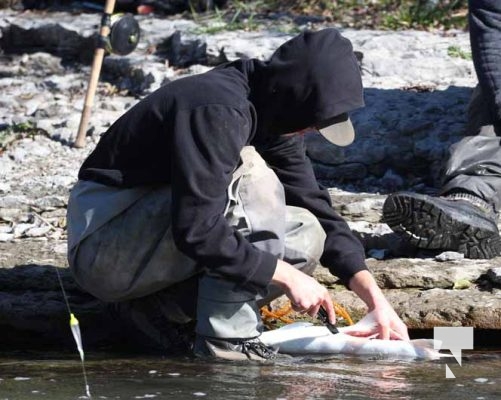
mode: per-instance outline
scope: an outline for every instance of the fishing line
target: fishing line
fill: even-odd
[[[87,397],[91,399],[90,389],[88,383],[84,359],[84,353],[83,349],[80,329],[78,320],[72,312],[70,306],[67,295],[65,291],[58,267],[55,266],[55,268],[60,286],[62,291],[63,297],[66,304],[67,309],[70,316],[70,328],[77,346],[78,351],[80,356],[83,374],[84,379],[85,391]]]

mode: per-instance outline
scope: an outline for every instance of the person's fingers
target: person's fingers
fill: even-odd
[[[392,333],[399,338],[397,339],[401,340],[410,341],[410,338],[408,334],[407,328],[404,324],[403,326],[397,325],[396,329],[393,329],[392,327]]]
[[[378,339],[379,333],[377,333],[366,331],[355,331],[349,332],[343,331],[343,333],[349,336],[360,338],[369,339]]]
[[[397,331],[397,333],[401,336],[402,340],[409,341],[410,341],[410,338],[406,327],[404,328],[406,329]]]
[[[391,330],[389,326],[387,325],[381,325],[378,327],[379,339],[385,340],[389,340],[390,338],[390,332]]]
[[[355,337],[365,337],[369,336],[369,334],[368,332],[352,331],[343,331],[344,334]]]
[[[398,340],[409,341],[409,340],[408,336],[407,338],[398,332],[392,329],[390,331],[390,340]]]
[[[404,339],[405,340],[410,341],[409,333],[408,330],[407,325],[402,322],[401,323],[398,330],[399,334],[403,335]]]
[[[304,312],[304,308],[299,304],[292,302],[291,301],[291,306],[294,311],[297,312],[301,313]]]
[[[351,336],[362,337],[367,337],[373,335],[375,332],[373,328],[359,329],[354,329],[350,330],[349,328],[343,328],[343,333],[344,333]]]
[[[380,326],[378,328],[374,327],[363,329],[350,330],[349,328],[344,328],[343,333],[347,334],[351,336],[360,337],[375,338],[389,340],[387,339],[394,340],[400,340],[409,341],[410,339],[405,335],[397,331],[392,329],[386,330],[389,336],[385,337],[384,330],[383,332],[384,327]]]
[[[311,307],[307,312],[307,314],[314,318],[315,317],[317,316],[320,306],[321,305],[316,305],[318,306]]]
[[[327,313],[329,320],[330,323],[335,324],[336,322],[336,315],[332,300],[327,292],[326,298],[323,299],[322,305]]]
[[[292,309],[295,311],[303,314],[306,313],[312,316],[316,315],[311,313],[309,312],[315,307],[313,306],[312,306],[307,303],[302,302],[298,303],[293,303],[291,302]]]

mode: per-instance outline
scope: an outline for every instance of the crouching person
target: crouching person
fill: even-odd
[[[304,32],[279,47],[268,61],[239,60],[222,65],[206,73],[180,79],[163,86],[130,109],[110,127],[82,166],[68,205],[68,260],[76,280],[85,290],[104,301],[132,304],[138,321],[147,325],[150,315],[180,324],[196,319],[195,355],[230,359],[271,359],[276,351],[258,341],[262,328],[258,307],[283,294],[288,297],[296,310],[314,316],[324,306],[332,323],[336,320],[329,291],[310,276],[319,261],[360,296],[376,315],[378,332],[382,338],[408,338],[406,328],[382,294],[365,265],[363,248],[342,218],[333,211],[327,191],[319,187],[305,153],[302,133],[306,130],[317,130],[332,143],[342,145],[352,143],[354,132],[347,113],[363,105],[363,92],[359,70],[350,42],[333,28],[316,32]]]

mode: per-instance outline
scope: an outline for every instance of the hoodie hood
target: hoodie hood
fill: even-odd
[[[306,31],[283,44],[274,53],[268,61],[264,62],[253,60],[252,71],[249,75],[250,99],[256,110],[257,116],[256,139],[261,140],[267,137],[285,134],[320,125],[324,121],[363,106],[363,90],[359,66],[350,41],[342,36],[336,29],[330,28],[315,32]]]

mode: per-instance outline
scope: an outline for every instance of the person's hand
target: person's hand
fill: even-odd
[[[281,287],[285,294],[291,301],[293,309],[298,312],[305,313],[314,318],[322,305],[327,312],[330,322],[334,324],[336,319],[331,297],[327,289],[313,278],[306,274],[298,270],[291,265],[282,260],[278,260],[276,269],[271,281]]]
[[[408,333],[407,327],[396,313],[391,305],[386,300],[384,305],[378,305],[371,311],[375,321],[378,337],[382,339],[389,339],[410,340]]]
[[[374,336],[380,339],[393,339],[410,340],[406,326],[398,316],[377,285],[371,274],[367,271],[363,270],[354,275],[349,283],[350,287],[368,306],[371,320],[371,323],[363,324],[358,324],[357,330],[351,329],[343,331],[355,336]]]
[[[408,335],[407,328],[401,320],[388,302],[386,304],[382,304],[376,307],[372,310],[360,321],[352,327],[343,328],[343,332],[352,336],[377,338],[379,339],[406,340],[410,340]]]

